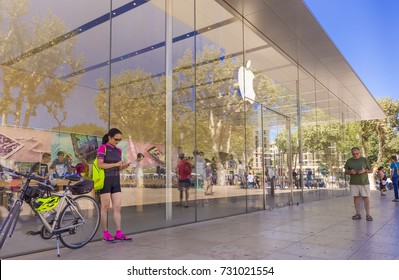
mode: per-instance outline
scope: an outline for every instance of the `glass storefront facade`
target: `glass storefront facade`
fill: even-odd
[[[344,123],[361,120],[357,114],[299,63],[289,57],[252,23],[223,1],[207,0],[122,0],[96,1],[5,0],[1,2],[0,50],[1,58],[0,104],[2,121],[1,132],[1,164],[26,171],[48,151],[55,160],[58,151],[63,151],[71,155],[74,165],[85,160],[91,166],[102,137],[111,127],[118,127],[123,133],[123,140],[120,144],[125,162],[135,162],[138,153],[143,153],[144,182],[142,186],[138,185],[134,167],[122,172],[122,223],[125,233],[133,233],[334,197],[349,194],[341,168],[353,141],[346,136]],[[38,236],[26,237],[25,232],[41,226],[27,207],[22,212],[12,242],[24,242],[17,250],[6,244],[0,254],[6,256],[53,248],[55,242],[43,240]],[[189,208],[175,207],[179,200],[175,174],[179,153],[184,153],[193,165],[193,178],[189,196]],[[17,195],[11,187],[18,182],[3,177],[1,220],[6,216],[9,195]],[[208,162],[213,172],[213,194],[207,195],[202,176]],[[318,136],[326,127],[339,131],[326,143],[320,143]],[[317,144],[325,145],[319,152],[311,149]],[[110,218],[110,231],[114,229]]]

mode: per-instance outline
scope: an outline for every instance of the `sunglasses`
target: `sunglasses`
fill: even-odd
[[[352,153],[352,155],[359,155],[359,153]]]
[[[120,142],[122,139],[123,138],[113,138],[116,142]]]

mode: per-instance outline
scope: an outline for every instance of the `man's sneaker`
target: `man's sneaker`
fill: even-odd
[[[117,241],[121,240],[122,241],[130,241],[133,239],[130,237],[128,237],[123,234],[122,231],[118,230],[115,235],[115,240]]]
[[[115,238],[107,231],[106,230],[103,234],[103,236],[102,240],[108,242],[112,243],[115,242]]]

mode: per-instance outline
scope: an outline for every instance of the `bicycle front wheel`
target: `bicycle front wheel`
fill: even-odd
[[[17,201],[11,208],[9,213],[3,223],[1,227],[0,242],[0,250],[1,250],[7,238],[11,236],[13,232],[10,233],[10,230],[13,231],[15,223],[18,221],[19,213],[20,215],[20,210],[22,206],[22,202],[21,201]]]
[[[98,229],[100,222],[100,209],[98,204],[92,197],[86,196],[80,196],[75,198],[63,208],[58,221],[58,229],[61,230],[59,237],[63,245],[69,248],[74,249],[82,247],[92,240]]]

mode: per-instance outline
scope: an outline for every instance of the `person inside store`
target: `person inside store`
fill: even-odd
[[[156,171],[158,178],[161,178],[162,173],[161,172],[161,167],[159,165],[156,167]]]
[[[42,157],[40,162],[37,162],[32,166],[30,171],[32,175],[33,174],[37,176],[35,177],[43,180],[45,180],[49,179],[49,169],[48,164],[51,160],[51,154],[46,152],[42,154]]]
[[[104,187],[100,190],[101,212],[101,226],[103,230],[103,240],[109,242],[114,242],[117,240],[125,240],[129,241],[133,239],[124,235],[121,228],[121,195],[120,172],[130,166],[130,163],[126,163],[122,161],[122,150],[116,146],[122,141],[122,132],[116,128],[112,128],[103,136],[102,143],[99,147],[97,152],[98,164],[99,168],[104,169],[105,174]],[[113,219],[116,231],[114,236],[108,231],[108,211],[111,206],[112,201]]]
[[[80,162],[79,163],[75,165],[76,173],[82,176],[83,177],[88,176],[89,170],[89,166],[85,158],[83,157],[82,157]]]
[[[60,165],[64,171],[62,172],[64,173],[68,172],[71,173],[74,171],[74,167],[72,165],[74,159],[73,159],[72,155],[63,151],[58,151],[57,153],[57,157],[52,163],[49,169],[56,170],[57,175],[60,176],[65,175],[63,174],[58,174],[61,172],[57,171],[60,169]]]
[[[366,158],[360,155],[360,150],[358,147],[354,147],[351,149],[352,157],[347,160],[344,167],[345,169],[345,174],[350,175],[350,190],[352,195],[354,199],[354,203],[356,214],[352,218],[353,220],[357,220],[361,219],[360,208],[361,200],[363,200],[364,207],[366,212],[366,221],[372,221],[373,219],[370,213],[370,183],[368,178],[368,174],[373,172],[371,166]]]

